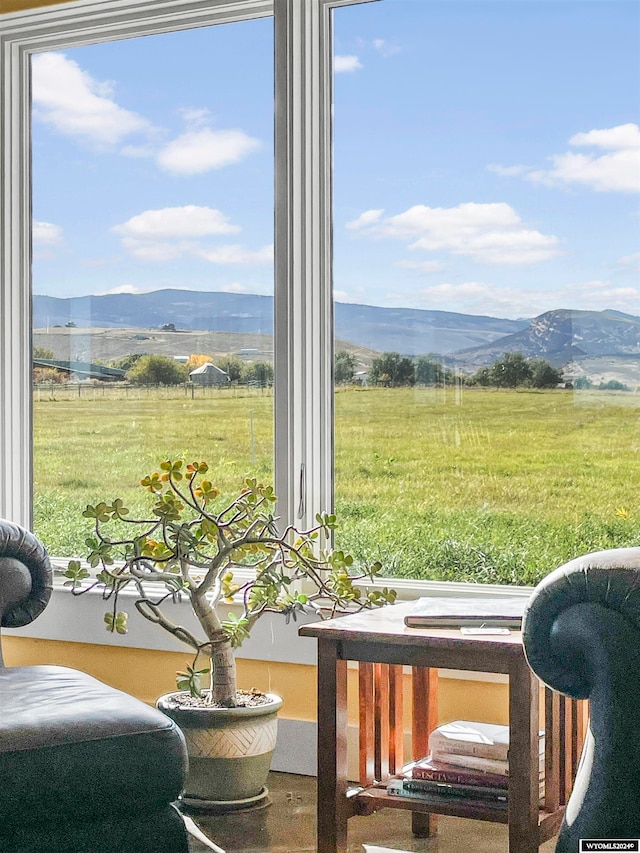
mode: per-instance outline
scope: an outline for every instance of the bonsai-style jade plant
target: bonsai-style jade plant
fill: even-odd
[[[262,614],[277,612],[294,619],[299,612],[312,612],[323,618],[394,602],[397,593],[389,588],[363,589],[354,582],[367,578],[372,581],[381,571],[380,562],[356,573],[352,558],[339,550],[323,548],[336,524],[335,515],[318,514],[315,527],[301,531],[290,525],[280,533],[272,512],[276,499],[272,488],[247,478],[239,495],[229,502],[221,502],[220,493],[207,476],[209,466],[204,461],[184,465],[181,460],[163,460],[158,471],[144,477],[139,483],[154,497],[149,519],[132,518],[120,498],[88,506],[82,515],[94,520],[94,534],[87,539],[89,565],[100,570],[93,581],[86,583],[91,573],[77,560],[70,561],[66,573],[74,594],[83,594],[97,587],[112,604],[105,616],[107,631],[127,633],[127,614],[118,609],[119,594],[127,587],[135,589],[135,606],[142,616],[166,630],[194,651],[193,664],[178,675],[177,685],[203,703],[230,708],[237,705],[234,653]],[[185,627],[174,623],[163,610],[163,605],[186,596],[204,633],[201,640]],[[241,603],[242,614],[222,617],[218,606],[235,601]],[[251,579],[236,584],[233,571],[239,566],[252,568]],[[200,656],[209,657],[210,667],[198,669]],[[201,677],[209,674],[210,689],[201,690]]]

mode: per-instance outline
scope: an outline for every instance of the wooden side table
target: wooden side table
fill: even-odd
[[[545,688],[543,709],[540,705],[540,683],[526,663],[519,631],[503,636],[462,635],[458,629],[406,629],[403,616],[411,610],[411,601],[301,627],[299,635],[318,638],[318,853],[347,853],[347,820],[354,815],[369,814],[383,807],[403,808],[412,812],[412,829],[417,836],[434,835],[438,813],[508,824],[510,853],[536,853],[540,845],[558,831],[581,753],[586,717],[586,703],[565,699]],[[437,806],[386,795],[385,781],[403,766],[402,666],[412,666],[412,757],[418,759],[428,753],[428,735],[437,723],[437,668],[508,674],[509,683],[510,759],[508,810],[501,811],[473,803],[453,803],[445,798]],[[347,779],[347,661],[359,661],[360,755],[359,786],[350,790]],[[545,797],[539,801],[539,726],[545,727]]]

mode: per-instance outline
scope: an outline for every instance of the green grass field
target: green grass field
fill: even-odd
[[[638,543],[640,531],[640,423],[640,398],[630,394],[559,391],[501,391],[482,389],[340,388],[336,393],[336,508],[340,524],[335,543],[362,560],[380,559],[391,576],[501,583],[534,583],[562,562],[587,551]],[[83,554],[87,524],[81,515],[86,503],[120,496],[133,508],[147,506],[138,478],[155,469],[163,456],[207,459],[223,492],[233,492],[246,474],[272,481],[272,393],[243,389],[197,391],[194,397],[183,388],[154,390],[84,389],[57,389],[35,393],[35,528],[53,554]]]

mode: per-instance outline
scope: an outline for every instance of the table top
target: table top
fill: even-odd
[[[321,640],[335,640],[436,648],[444,650],[459,651],[472,648],[485,647],[487,652],[498,652],[507,657],[521,657],[523,652],[521,631],[510,630],[509,635],[487,635],[463,634],[459,628],[411,628],[404,625],[404,617],[412,612],[414,601],[407,601],[375,609],[342,616],[329,620],[316,622],[303,626],[298,630],[301,636],[315,637]]]

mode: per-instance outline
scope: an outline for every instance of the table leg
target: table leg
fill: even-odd
[[[318,639],[318,758],[317,781],[317,853],[347,853],[347,839],[348,804],[346,799],[347,779],[347,663],[339,657],[339,641]]]
[[[438,725],[438,670],[424,667],[412,667],[412,757],[415,761],[428,755],[428,744],[429,734]],[[413,812],[411,818],[413,835],[420,838],[431,837],[437,834],[437,818],[436,814]]]
[[[509,756],[509,853],[538,853],[539,843],[539,683],[523,658],[513,663],[509,673],[509,715],[510,733]]]

